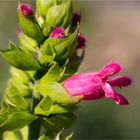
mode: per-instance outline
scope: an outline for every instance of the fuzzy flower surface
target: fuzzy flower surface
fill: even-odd
[[[131,84],[131,80],[129,77],[125,76],[119,76],[112,78],[113,75],[121,71],[121,67],[118,63],[114,62],[104,66],[100,71],[96,72],[91,72],[78,74],[71,77],[65,80],[64,79],[63,86],[71,96],[78,96],[82,95],[84,96],[84,100],[94,100],[99,99],[103,97],[110,98],[108,99],[112,99],[117,103],[115,104],[123,105],[127,105],[128,103],[127,99],[116,91],[115,92],[114,87],[121,87],[119,88],[125,87]]]
[[[65,32],[64,28],[62,27],[57,27],[53,29],[50,35],[51,38],[64,38],[65,36],[64,32]]]
[[[19,2],[18,9],[23,15],[28,16],[33,16],[33,11],[30,5],[25,3],[21,3],[21,5]]]

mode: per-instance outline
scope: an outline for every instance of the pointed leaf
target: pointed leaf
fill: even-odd
[[[37,118],[37,117],[33,115],[26,111],[21,111],[23,112],[13,112],[9,114],[7,114],[7,117],[4,122],[0,124],[0,131],[6,131],[17,130],[24,127],[24,126],[29,124]]]
[[[5,60],[11,65],[19,69],[24,70],[36,70],[41,69],[41,67],[37,60],[32,56],[33,55],[28,54],[19,48],[17,47],[12,43],[10,43],[9,46],[9,48],[5,50],[1,50],[0,53]]]

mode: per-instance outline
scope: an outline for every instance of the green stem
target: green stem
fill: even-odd
[[[37,140],[39,136],[40,132],[41,124],[40,126],[41,122],[41,120],[39,117],[31,123],[29,127],[29,140]],[[34,113],[34,109],[37,104],[39,103],[40,99],[40,98],[36,92],[35,90],[33,93],[33,100],[32,113]]]

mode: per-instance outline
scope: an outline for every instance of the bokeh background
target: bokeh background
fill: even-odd
[[[85,102],[80,103],[80,107],[77,116],[77,123],[70,129],[75,132],[74,139],[140,139],[140,79],[140,13],[140,1],[128,0],[123,1],[119,0],[78,0],[74,0],[74,10],[82,12],[81,32],[86,35],[88,39],[85,59],[82,64],[79,71],[81,72],[88,71],[97,70],[105,64],[109,62],[114,60],[120,62],[123,67],[123,74],[127,74],[133,78],[133,83],[130,88],[122,89],[121,91],[129,101],[131,103],[127,106],[118,106],[112,100],[102,99],[97,101]],[[8,43],[9,39],[13,41],[18,43],[16,35],[16,31],[18,27],[17,0],[0,0],[0,49],[6,48]],[[9,75],[8,71],[9,67],[7,63],[0,57],[0,91],[1,97],[4,92]],[[35,6],[35,1],[31,0],[25,1],[31,3],[34,8]]]

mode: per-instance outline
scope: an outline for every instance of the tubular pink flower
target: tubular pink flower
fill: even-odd
[[[67,91],[70,95],[74,96],[78,96],[82,95],[84,96],[84,100],[94,100],[99,99],[103,97],[110,98],[108,99],[112,99],[117,103],[115,104],[124,105],[128,104],[128,103],[127,99],[118,93],[113,89],[113,86],[123,87],[127,86],[131,84],[131,80],[129,77],[123,76],[119,76],[111,80],[111,76],[119,72],[121,69],[120,65],[117,63],[111,63],[107,65],[102,69],[98,72],[93,72],[78,74],[71,77],[65,80],[64,79],[63,86]]]
[[[65,36],[64,31],[65,31],[63,27],[57,27],[55,28],[54,28],[50,35],[51,38],[64,38]]]
[[[76,25],[79,23],[80,23],[81,19],[81,17],[80,13],[76,12],[73,14],[72,22],[75,26]]]
[[[24,3],[20,4],[19,2],[18,9],[23,15],[28,16],[33,16],[33,12],[31,6],[28,4]]]
[[[77,46],[78,50],[80,48],[85,48],[86,46],[86,42],[87,40],[85,36],[83,35],[79,35],[77,40],[78,44]]]

